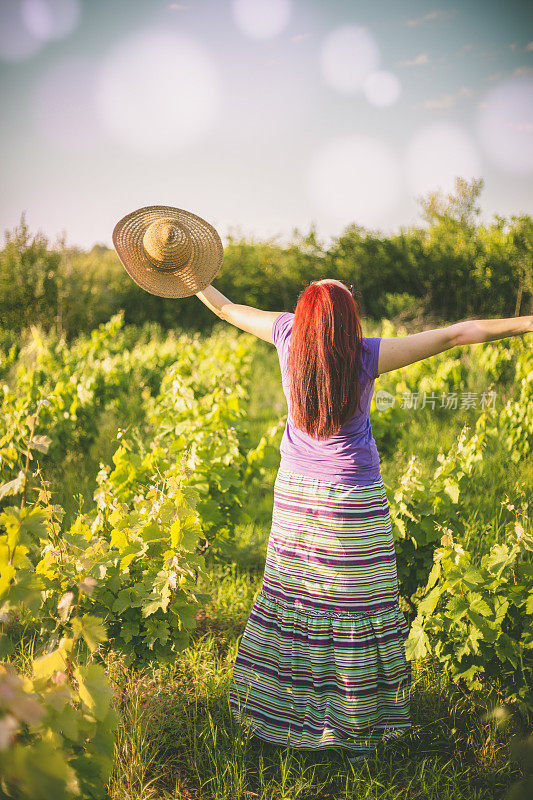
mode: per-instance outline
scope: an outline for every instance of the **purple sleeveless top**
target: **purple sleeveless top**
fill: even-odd
[[[287,363],[294,313],[283,312],[274,320],[272,331],[273,342],[276,347],[280,364],[283,389],[289,410],[287,422],[280,446],[280,469],[286,470],[335,483],[350,485],[368,485],[381,480],[380,461],[369,419],[369,413],[375,380],[378,376],[378,358],[381,337],[363,337],[361,382],[360,386],[361,398],[360,404],[363,414],[357,408],[354,416],[345,423],[334,436],[327,439],[317,440],[292,425],[290,406],[290,387]]]

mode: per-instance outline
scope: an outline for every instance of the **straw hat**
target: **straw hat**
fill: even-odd
[[[142,288],[152,294],[163,297],[175,298],[191,296],[206,288],[221,268],[223,257],[223,247],[220,237],[214,227],[200,217],[181,209],[167,206],[148,206],[129,213],[117,223],[113,231],[113,242],[121,262],[132,279]]]

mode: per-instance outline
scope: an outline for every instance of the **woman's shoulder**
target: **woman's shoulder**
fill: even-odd
[[[295,314],[291,312],[283,312],[278,315],[274,321],[272,329],[272,340],[278,351],[281,346],[286,343],[290,335],[294,321]]]
[[[370,378],[375,380],[378,376],[378,360],[381,337],[368,337],[362,336],[361,359],[361,365],[363,370],[367,373]]]

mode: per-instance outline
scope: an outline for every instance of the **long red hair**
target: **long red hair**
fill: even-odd
[[[358,305],[352,295],[338,284],[312,282],[300,295],[297,302],[289,349],[288,364],[292,420],[294,425],[316,439],[328,438],[336,433],[343,424],[353,416],[360,403],[360,389],[359,382],[361,366],[362,331]]]

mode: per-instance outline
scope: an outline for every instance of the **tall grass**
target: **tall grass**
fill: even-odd
[[[110,659],[109,672],[122,689],[118,699],[121,721],[110,793],[112,800],[136,798],[200,798],[204,800],[294,798],[341,800],[396,798],[494,800],[521,774],[518,765],[510,762],[509,735],[521,732],[514,722],[503,730],[494,719],[483,720],[491,707],[480,698],[475,705],[446,679],[439,664],[430,659],[414,663],[411,695],[412,729],[397,738],[384,741],[366,762],[351,764],[345,752],[335,747],[313,752],[275,746],[256,738],[250,728],[234,722],[228,702],[228,689],[239,638],[262,579],[234,567],[229,570],[219,565],[211,569],[212,597],[188,647],[171,667],[154,664],[139,672],[125,668],[119,659]]]
[[[364,762],[350,763],[347,752],[332,747],[314,752],[272,745],[257,738],[250,729],[235,722],[229,706],[228,691],[239,642],[261,584],[272,510],[274,481],[280,452],[271,452],[264,479],[253,486],[244,508],[251,518],[238,528],[235,542],[227,548],[228,563],[209,564],[209,579],[198,588],[212,599],[197,615],[197,625],[189,645],[170,666],[153,662],[139,671],[126,666],[118,653],[108,654],[107,670],[116,688],[115,699],[120,721],[109,793],[110,800],[221,800],[225,799],[298,800],[497,800],[524,772],[511,756],[511,735],[525,735],[518,722],[511,717],[502,725],[482,695],[473,700],[447,679],[440,665],[432,659],[415,662],[412,669],[411,712],[413,727],[398,738],[383,741],[375,753]],[[498,447],[486,456],[486,468],[480,483],[472,486],[463,508],[467,523],[466,545],[479,555],[498,539],[511,516],[503,501],[520,502],[533,480],[533,464],[512,464]],[[384,481],[393,490],[412,453],[417,453],[426,476],[436,468],[438,449],[452,446],[469,412],[452,412],[444,419],[426,410],[408,412],[394,456],[381,462]],[[286,411],[276,351],[258,342],[247,423],[254,442]],[[86,458],[78,453],[60,472],[66,479],[58,503],[81,494],[81,501],[92,490],[90,477],[99,458],[110,459],[117,421],[112,415],[102,419],[100,434]],[[31,656],[33,630],[21,628],[17,663],[23,670]]]

